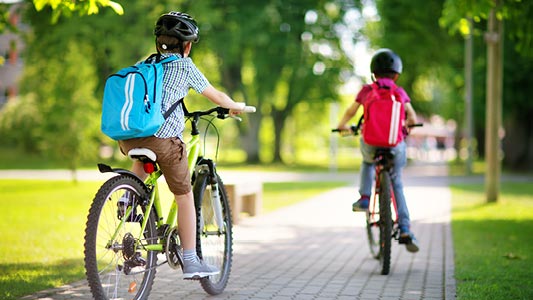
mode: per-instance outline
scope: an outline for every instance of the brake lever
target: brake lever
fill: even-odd
[[[231,116],[233,115],[228,115],[224,116],[227,117],[231,118],[240,122],[242,121],[242,118],[239,117],[235,115]]]

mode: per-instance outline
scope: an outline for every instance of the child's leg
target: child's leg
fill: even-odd
[[[361,165],[360,176],[360,184],[359,191],[360,197],[357,201],[352,204],[352,211],[365,211],[368,209],[371,195],[374,178],[373,157],[374,148],[365,144],[362,138],[360,147],[363,158],[363,161]]]
[[[362,198],[363,196],[370,197],[372,190],[372,186],[374,179],[375,176],[374,171],[374,167],[373,163],[370,163],[363,161],[361,166],[360,177],[360,181],[359,194],[360,194]]]
[[[406,202],[403,189],[402,173],[404,168],[406,164],[406,153],[405,151],[406,147],[405,142],[402,142],[394,148],[395,155],[394,168],[391,174],[392,183],[396,202],[398,211],[398,221],[401,231],[409,230],[410,224],[410,220],[409,211]]]
[[[207,264],[204,262],[199,260],[196,251],[196,213],[194,205],[194,200],[192,190],[186,194],[180,195],[175,195],[175,199],[178,206],[178,227],[180,239],[183,250],[183,260],[184,264],[183,269],[183,277],[186,279],[197,278],[218,274],[219,272],[218,268]]]
[[[418,243],[414,235],[410,230],[410,222],[409,211],[405,199],[403,190],[402,171],[406,164],[406,146],[404,141],[395,147],[395,166],[391,175],[392,181],[398,212],[398,222],[400,230],[400,235],[399,242],[406,245],[406,249],[410,252],[418,252],[419,248]]]
[[[180,239],[182,246],[184,250],[192,250],[196,251],[196,214],[194,205],[194,201],[192,191],[188,193],[183,195],[175,195],[175,200],[178,207],[178,226]]]
[[[360,184],[359,192],[361,196],[366,196],[370,197],[375,176],[374,171],[373,157],[375,152],[375,147],[368,145],[364,142],[362,138],[360,140],[360,148],[363,160],[361,167],[360,178],[361,181]]]

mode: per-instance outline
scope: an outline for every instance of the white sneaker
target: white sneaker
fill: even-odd
[[[218,274],[221,272],[217,267],[210,265],[206,263],[202,260],[197,260],[194,262],[184,262],[183,273],[183,279],[198,279]]]

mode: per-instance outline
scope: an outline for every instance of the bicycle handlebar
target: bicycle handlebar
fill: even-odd
[[[228,117],[230,109],[218,106],[204,111],[199,111],[189,112],[185,113],[186,117],[198,117],[210,115],[214,113],[215,113],[217,114],[217,118],[224,119]],[[242,110],[240,110],[244,113],[252,113],[256,112],[256,108],[253,106],[244,106]]]
[[[359,133],[359,126],[353,125],[352,125],[349,127],[352,134],[353,132],[353,135],[358,135]],[[415,123],[417,124],[412,124],[406,126],[409,128],[418,127],[422,127],[423,125],[423,123]],[[349,131],[347,130],[341,130],[337,128],[333,129],[332,128],[331,132],[336,132],[343,133]]]
[[[216,117],[220,119],[233,118],[239,121],[243,121],[240,117],[230,115],[230,109],[217,106],[219,107],[214,107],[210,109],[203,111],[186,112],[185,115],[188,118],[190,118],[192,126],[191,135],[195,135],[199,134],[198,123],[202,116],[212,115],[210,114],[216,113]],[[256,111],[256,108],[253,106],[244,106],[241,111],[247,113],[251,113]]]
[[[242,111],[245,113],[255,113],[256,111],[256,107],[252,106],[245,106]]]

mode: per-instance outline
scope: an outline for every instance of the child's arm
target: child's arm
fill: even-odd
[[[416,113],[414,109],[411,104],[412,103],[406,103],[405,106],[406,116],[407,114],[406,121],[406,125],[413,125],[417,123],[417,118]],[[407,127],[408,132],[409,132],[411,128],[409,127]]]
[[[354,101],[347,109],[344,114],[341,120],[338,124],[337,129],[344,130],[350,130],[350,127],[346,125],[350,119],[354,117],[360,105],[360,103]]]
[[[245,103],[237,102],[233,101],[228,95],[218,90],[211,85],[210,85],[201,93],[211,101],[219,106],[229,109],[233,111],[242,111],[245,106]],[[232,113],[234,112],[229,112]]]

